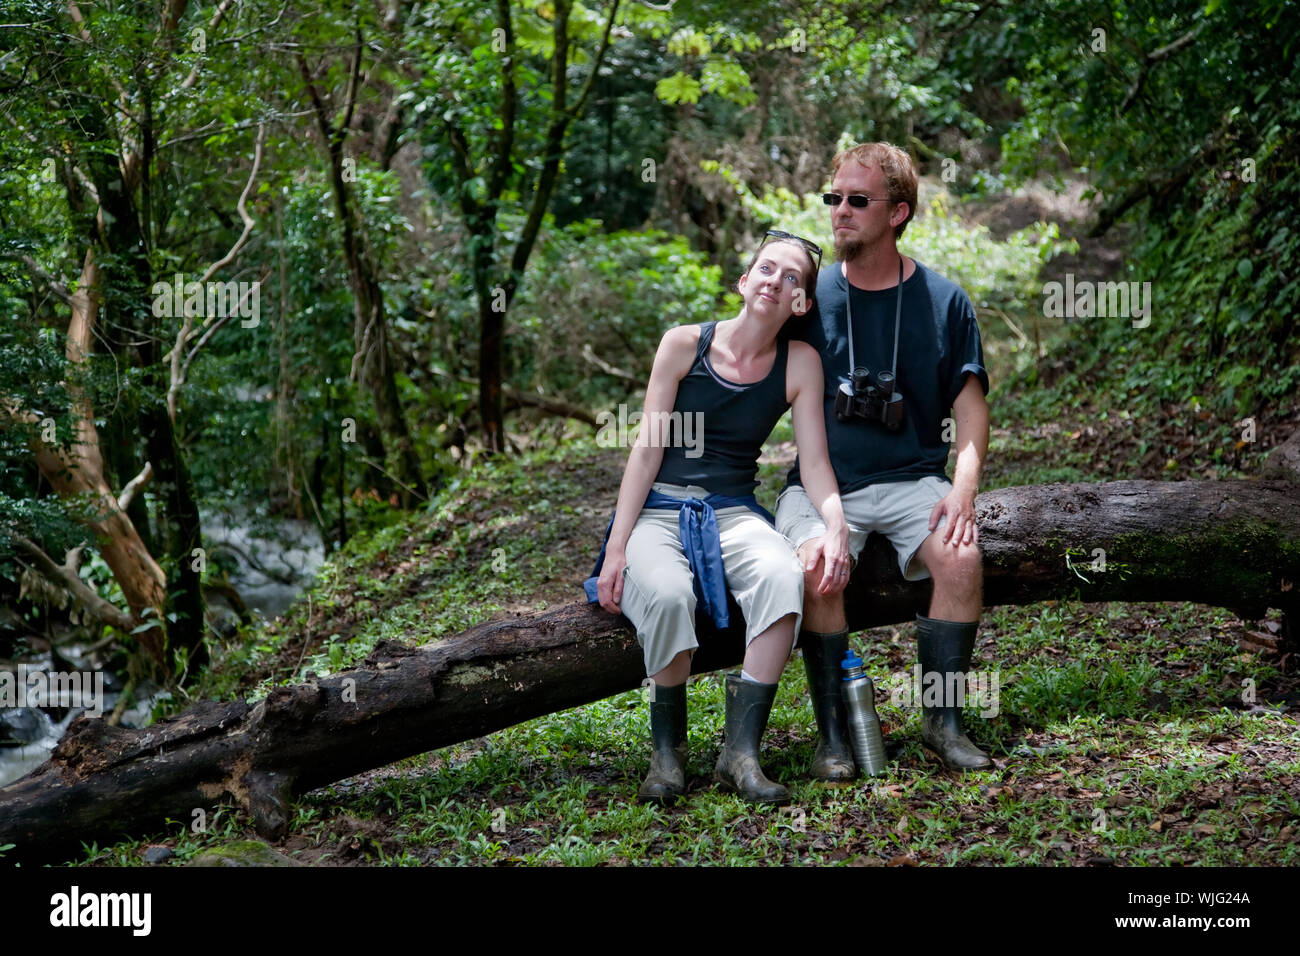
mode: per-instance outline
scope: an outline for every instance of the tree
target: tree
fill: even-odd
[[[30,320],[65,331],[68,428],[62,435],[30,437],[31,452],[45,481],[65,498],[90,494],[95,507],[81,514],[122,590],[129,610],[114,613],[106,602],[87,602],[105,623],[136,633],[149,658],[169,677],[205,661],[202,530],[185,442],[182,392],[191,363],[212,337],[248,304],[246,291],[234,298],[223,295],[214,314],[211,295],[171,294],[174,266],[211,252],[186,233],[194,196],[176,170],[204,156],[186,152],[201,136],[186,124],[188,115],[226,106],[216,95],[206,104],[199,92],[208,32],[218,32],[232,6],[227,2],[183,25],[190,4],[173,0],[160,11],[139,3],[119,11],[70,3],[60,12],[31,4],[26,23],[9,25],[1,36],[12,56],[2,56],[7,149],[40,184],[20,199],[19,217],[42,201],[55,201],[57,213],[44,216],[45,236],[22,236],[18,221],[6,221],[6,257],[28,269]],[[238,257],[255,227],[247,205],[263,153],[260,131],[234,201],[240,222],[228,250],[199,271],[201,289]],[[89,388],[98,352],[102,363],[126,371],[130,387],[100,424]],[[61,565],[21,531],[12,538],[35,565],[76,590],[76,552]],[[34,427],[43,417],[30,389],[12,388],[1,401],[8,427]],[[148,484],[153,505],[152,522],[139,491]],[[81,264],[75,282],[63,279],[76,262]],[[68,315],[50,315],[50,299]]]
[[[365,224],[354,188],[357,158],[344,152],[366,83],[385,85],[386,102],[379,107],[381,117],[373,136],[379,169],[387,169],[395,151],[402,122],[402,109],[395,101],[395,92],[385,73],[388,68],[386,46],[395,39],[391,20],[384,29],[376,21],[375,10],[352,5],[351,41],[345,48],[345,70],[331,70],[330,58],[336,51],[329,48],[316,66],[310,65],[301,47],[295,48],[294,59],[302,81],[320,145],[327,158],[327,172],[341,234],[342,254],[348,270],[354,305],[354,355],[351,373],[371,394],[383,434],[394,446],[395,479],[408,506],[411,496],[427,499],[427,488],[398,390],[383,289],[380,282],[381,269],[367,239]],[[315,20],[307,24],[314,44],[319,44],[321,27]],[[343,91],[323,90],[322,81],[341,80]]]
[[[469,263],[479,316],[479,408],[484,444],[491,453],[505,450],[502,373],[506,318],[532,252],[560,176],[569,128],[583,111],[610,44],[621,0],[614,0],[601,15],[565,0],[532,9],[498,0],[491,14],[466,1],[440,5],[416,105],[421,136],[435,152],[426,169],[435,188],[456,198],[469,239]],[[625,24],[651,21],[653,10],[625,16]],[[502,268],[498,246],[502,239],[508,250],[508,265]],[[580,79],[571,78],[572,67],[586,60]],[[585,58],[581,56],[584,42],[595,48]],[[544,56],[545,74],[533,64]],[[522,224],[517,210],[527,204]]]

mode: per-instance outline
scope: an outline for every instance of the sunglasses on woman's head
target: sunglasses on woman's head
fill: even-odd
[[[815,258],[815,273],[820,271],[822,256],[822,249],[814,243],[804,238],[787,232],[776,230],[770,230],[765,233],[764,245],[769,239],[788,240],[797,242]]]
[[[864,195],[852,194],[845,196],[838,193],[825,193],[822,197],[824,203],[833,207],[838,207],[842,201],[847,200],[850,206],[857,208],[865,208],[872,202],[897,202],[894,200],[886,198],[869,197]]]

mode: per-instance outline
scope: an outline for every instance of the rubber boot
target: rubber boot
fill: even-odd
[[[968,672],[978,626],[976,622],[964,623],[939,620],[917,615],[918,643],[918,656],[924,683],[934,679],[929,674],[938,674],[943,680],[942,688],[949,687],[948,674],[959,672],[964,675]],[[922,704],[922,742],[939,757],[947,768],[958,770],[976,770],[992,768],[993,764],[988,755],[975,746],[964,733],[962,725],[962,708],[958,706],[927,707]]]
[[[848,648],[847,630],[825,635],[805,630],[801,636],[801,645],[811,700],[819,733],[818,745],[811,772],[816,779],[833,782],[852,781],[856,775],[856,768],[848,733],[847,710],[841,694],[842,672],[840,665]]]
[[[653,685],[650,706],[652,749],[650,769],[637,794],[638,801],[668,804],[684,793],[687,721],[686,687],[684,683],[676,686]]]
[[[764,773],[759,762],[759,744],[766,727],[777,689],[777,684],[766,684],[747,681],[735,674],[726,677],[726,703],[725,742],[715,768],[715,780],[726,789],[737,792],[744,798],[753,802],[782,805],[790,801],[790,793],[786,787],[769,779]]]

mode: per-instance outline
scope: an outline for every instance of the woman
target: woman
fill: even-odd
[[[771,232],[737,285],[745,303],[735,319],[674,328],[663,335],[649,380],[640,434],[630,453],[615,512],[587,594],[609,612],[623,612],[636,627],[650,678],[653,752],[649,773],[637,793],[641,800],[669,802],[685,789],[686,683],[696,642],[694,619],[700,601],[720,628],[727,625],[726,590],[734,596],[746,619],[746,651],[741,675],[727,675],[725,743],[714,771],[718,782],[753,802],[788,803],[789,790],[765,777],[757,749],[803,614],[803,570],[789,545],[754,499],[758,457],[764,440],[790,405],[807,489],[829,528],[810,557],[809,569],[824,555],[825,573],[818,590],[826,594],[842,588],[848,572],[847,529],[827,453],[823,412],[824,379],[818,354],[806,343],[779,341],[779,332],[792,313],[805,314],[815,287],[821,249],[790,234]],[[701,441],[681,441],[694,421],[702,425]]]

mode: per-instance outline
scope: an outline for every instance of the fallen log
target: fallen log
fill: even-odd
[[[261,702],[204,703],[143,730],[112,727],[99,719],[78,718],[44,766],[0,791],[0,845],[15,844],[5,859],[58,861],[87,841],[106,841],[163,828],[167,817],[186,825],[194,813],[225,800],[248,812],[260,835],[275,841],[287,832],[291,801],[298,795],[365,770],[635,688],[644,680],[641,653],[627,620],[577,602],[547,614],[487,624],[429,646],[416,648],[384,641],[360,668],[275,691]],[[1258,616],[1269,606],[1296,612],[1300,578],[1300,484],[1284,481],[1192,482],[1126,482],[1007,488],[977,498],[987,604],[1031,604],[1051,599],[1195,601]],[[928,585],[903,583],[889,545],[873,539],[852,578],[847,605],[854,629],[908,620],[927,600]],[[733,627],[719,634],[702,623],[694,671],[703,672],[737,664],[742,656],[743,621],[733,606]]]

